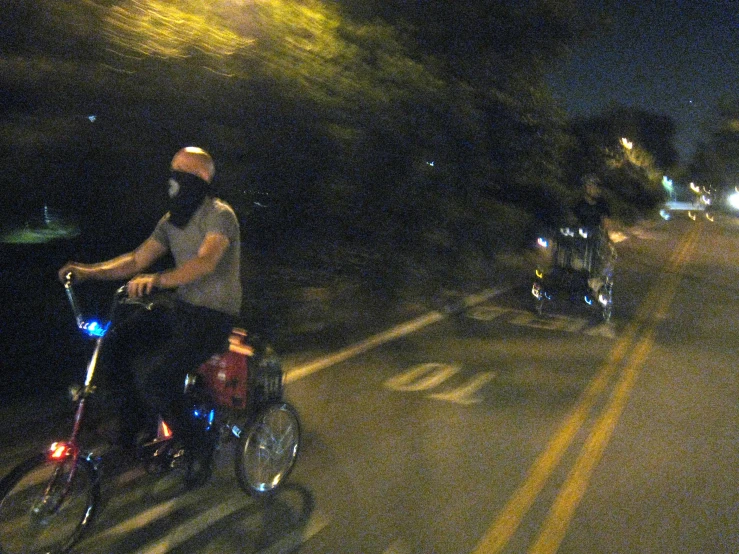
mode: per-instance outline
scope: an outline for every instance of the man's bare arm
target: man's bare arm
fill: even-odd
[[[128,283],[128,296],[139,296],[151,293],[154,288],[173,288],[190,283],[214,271],[229,245],[229,240],[226,236],[219,233],[209,233],[204,239],[199,249],[196,257],[175,268],[159,273],[138,275]]]
[[[58,271],[59,280],[65,279],[66,275],[71,272],[75,280],[82,281],[90,279],[105,280],[121,280],[130,278],[148,267],[167,252],[166,248],[161,244],[150,237],[135,250],[106,261],[90,264],[75,262],[68,262]]]

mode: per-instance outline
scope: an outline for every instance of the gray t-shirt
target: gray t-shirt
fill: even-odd
[[[196,257],[199,249],[206,235],[210,233],[222,234],[228,238],[229,246],[213,272],[191,283],[178,287],[177,294],[178,298],[193,305],[206,307],[236,316],[240,314],[242,295],[240,272],[240,259],[241,255],[240,232],[238,220],[232,208],[221,199],[207,197],[203,204],[194,214],[186,226],[182,229],[168,222],[169,214],[165,215],[158,223],[151,237],[170,251],[178,267],[187,261]]]

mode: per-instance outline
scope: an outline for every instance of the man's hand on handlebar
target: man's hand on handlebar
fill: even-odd
[[[68,279],[76,283],[91,279],[104,278],[96,268],[90,265],[76,262],[67,262],[58,272],[58,277],[61,283],[65,283]],[[128,297],[133,298],[139,298],[153,293],[155,288],[160,287],[160,275],[157,273],[139,274],[133,277],[125,286]]]
[[[60,282],[64,283],[70,274],[72,282],[81,282],[93,277],[93,270],[86,266],[87,265],[74,262],[67,262],[58,272],[58,278]]]
[[[151,294],[159,285],[160,274],[155,273],[153,274],[141,274],[134,277],[127,283],[127,292],[129,297],[140,297]]]

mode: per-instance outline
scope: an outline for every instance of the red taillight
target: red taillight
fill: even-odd
[[[70,455],[71,451],[70,447],[67,443],[61,442],[54,442],[49,448],[47,455],[49,459],[54,460],[62,460],[66,458]]]
[[[159,437],[162,439],[170,439],[172,436],[172,432],[168,425],[164,421],[160,419],[159,433]]]

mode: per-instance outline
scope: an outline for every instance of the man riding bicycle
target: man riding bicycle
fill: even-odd
[[[593,240],[595,244],[595,249],[588,284],[596,295],[613,270],[614,249],[610,240],[608,230],[610,226],[610,208],[602,193],[600,186],[600,180],[595,174],[590,174],[583,177],[584,195],[575,206],[573,211],[580,225],[593,234]]]
[[[148,295],[158,290],[175,290],[174,299],[166,310],[154,310],[161,318],[153,325],[125,324],[115,332],[110,382],[121,394],[119,443],[125,447],[135,446],[138,433],[160,413],[183,443],[190,471],[191,485],[200,485],[207,476],[214,445],[204,432],[196,427],[183,402],[183,387],[186,374],[223,348],[240,314],[242,291],[240,272],[241,252],[239,223],[233,209],[225,202],[213,196],[211,184],[216,170],[211,156],[201,148],[187,147],[177,152],[171,161],[171,176],[168,182],[169,210],[159,221],[150,237],[134,250],[109,260],[92,264],[68,262],[57,272],[61,280],[70,272],[76,281],[129,279],[126,290],[131,298]],[[174,257],[175,267],[161,272],[145,273],[153,264],[168,253]]]

